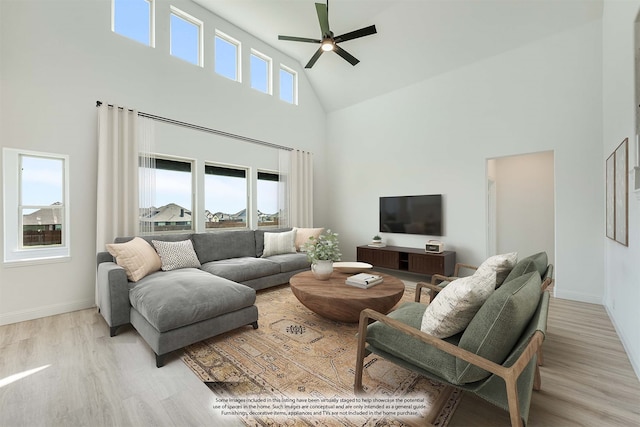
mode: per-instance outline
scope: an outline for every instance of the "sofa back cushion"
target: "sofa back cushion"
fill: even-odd
[[[234,258],[245,257],[256,257],[256,246],[254,232],[253,230],[235,230],[231,231],[225,231],[205,233],[197,233],[192,236],[195,251],[201,264],[212,261]]]
[[[499,364],[503,363],[514,347],[537,308],[541,293],[540,289],[541,283],[540,273],[535,271],[506,282],[490,296],[471,321],[460,339],[459,347]],[[460,384],[475,382],[488,377],[490,373],[458,358],[456,365],[458,380]]]
[[[546,252],[540,252],[522,259],[516,264],[506,278],[505,281],[511,280],[515,278],[534,271],[537,271],[543,278],[548,267],[548,258]]]

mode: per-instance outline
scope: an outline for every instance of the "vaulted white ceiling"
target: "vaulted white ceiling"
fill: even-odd
[[[329,20],[331,29],[337,36],[375,23],[377,34],[341,43],[341,47],[362,61],[354,67],[334,53],[324,53],[313,67],[305,71],[326,111],[334,111],[452,70],[602,17],[602,0],[329,0]],[[193,0],[200,5],[305,65],[317,49],[318,45],[278,40],[278,34],[320,39],[320,31],[314,3],[327,0]]]

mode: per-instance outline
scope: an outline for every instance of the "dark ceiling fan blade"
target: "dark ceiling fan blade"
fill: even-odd
[[[328,14],[328,5],[321,3],[315,3],[316,8],[319,22],[323,37],[328,37],[332,34],[329,27]]]
[[[369,35],[375,34],[377,33],[375,25],[373,25],[357,30],[335,37],[334,40],[337,43],[346,41]]]
[[[336,53],[346,60],[354,66],[361,61],[359,61],[359,60],[337,45],[335,45],[334,50],[335,54]]]
[[[316,43],[321,43],[321,40],[317,39],[306,38],[291,36],[278,35],[278,40],[293,41],[299,42]]]
[[[323,48],[319,48],[306,65],[305,68],[312,68],[312,67],[322,54],[324,51],[321,49]]]

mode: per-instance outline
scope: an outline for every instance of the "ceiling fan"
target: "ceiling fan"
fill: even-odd
[[[346,41],[377,33],[376,27],[373,25],[338,36],[334,36],[334,33],[330,30],[328,18],[328,13],[329,5],[327,0],[327,4],[319,3],[315,3],[318,18],[322,35],[322,39],[315,39],[289,36],[279,35],[277,39],[281,40],[302,42],[311,43],[317,43],[321,45],[306,65],[305,68],[311,68],[324,52],[333,51],[354,66],[360,61],[342,48],[337,44]]]

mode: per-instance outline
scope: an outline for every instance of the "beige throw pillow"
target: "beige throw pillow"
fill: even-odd
[[[489,274],[477,274],[452,281],[438,294],[428,306],[423,315],[421,326],[422,331],[439,338],[446,338],[461,332],[466,328],[480,308],[495,289],[496,273],[491,271]]]
[[[279,254],[292,253],[296,253],[295,243],[296,229],[286,232],[274,233],[264,232],[264,249],[262,257],[267,257]]]
[[[126,243],[106,244],[107,251],[116,258],[116,263],[123,267],[129,280],[133,282],[136,282],[150,273],[160,270],[161,266],[161,261],[159,256],[150,244],[140,237],[136,237]]]
[[[324,231],[324,228],[299,228],[293,227],[296,232],[295,245],[297,251],[302,251],[304,244],[308,241],[310,237],[318,238]]]
[[[184,268],[200,268],[201,265],[195,251],[191,240],[187,240],[175,242],[152,240],[152,244],[153,244],[160,257],[163,271],[167,271]]]
[[[481,274],[485,275],[490,273],[492,271],[496,271],[496,288],[498,288],[504,281],[517,262],[517,252],[512,252],[493,256],[484,261],[479,267],[476,272],[476,274]]]

